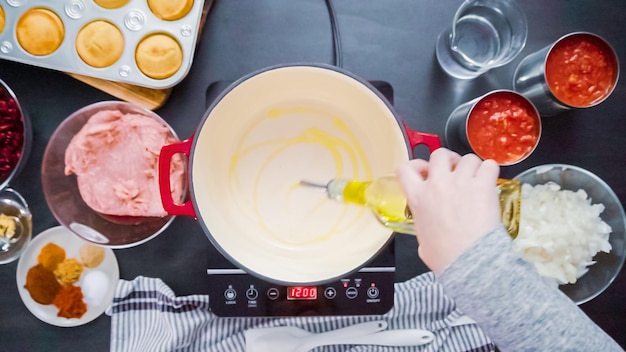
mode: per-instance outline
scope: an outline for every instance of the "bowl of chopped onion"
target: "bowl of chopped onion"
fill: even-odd
[[[522,197],[520,215],[520,230],[513,242],[514,249],[525,259],[534,265],[537,270],[547,281],[559,286],[561,290],[577,304],[582,304],[596,297],[611,284],[622,268],[626,255],[626,218],[621,202],[608,184],[591,172],[576,166],[561,164],[550,164],[533,167],[514,177],[522,183]]]

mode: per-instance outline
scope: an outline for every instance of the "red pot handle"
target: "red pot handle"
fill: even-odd
[[[439,136],[433,134],[429,134],[420,132],[410,129],[404,121],[402,121],[402,125],[404,129],[408,139],[411,150],[411,155],[414,156],[414,148],[418,145],[422,144],[427,146],[431,153],[435,150],[441,147],[441,144]]]
[[[171,195],[170,169],[171,165],[171,161],[174,155],[180,153],[184,154],[189,158],[191,148],[193,140],[193,134],[189,139],[179,142],[163,146],[160,152],[158,163],[158,167],[159,185],[162,204],[164,209],[168,214],[173,215],[189,216],[198,219],[191,200],[188,200],[182,204],[175,203]]]

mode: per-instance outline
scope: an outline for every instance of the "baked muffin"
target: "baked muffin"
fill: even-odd
[[[169,35],[161,33],[156,33],[143,38],[136,47],[135,58],[136,63],[140,71],[147,76],[154,79],[165,79],[175,74],[181,68],[183,57],[182,49],[179,43]]]
[[[61,19],[57,14],[50,10],[45,8],[36,7],[28,10],[19,18],[16,27],[16,36],[20,46],[26,51],[32,55],[41,56],[49,55],[58,49],[64,39],[65,32],[64,25]]]
[[[77,35],[75,45],[78,54],[85,63],[93,67],[99,68],[108,67],[117,61],[121,56],[124,50],[124,38],[120,30],[110,22],[102,20],[97,20],[89,23],[82,27]]]
[[[5,13],[1,5],[0,8],[0,35],[3,31],[5,26]]]
[[[159,18],[168,21],[172,21],[180,19],[186,16],[190,11],[193,5],[193,0],[147,0],[148,5],[152,13]]]
[[[130,0],[94,0],[95,3],[101,7],[108,9],[114,9],[119,8],[127,4]]]

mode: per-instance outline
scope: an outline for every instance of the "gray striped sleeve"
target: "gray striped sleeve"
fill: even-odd
[[[621,347],[592,321],[566,296],[556,287],[545,282],[531,265],[514,253],[511,246],[512,240],[501,225],[480,239],[437,277],[448,295],[454,299],[459,309],[469,316],[473,318],[502,351],[624,351]]]

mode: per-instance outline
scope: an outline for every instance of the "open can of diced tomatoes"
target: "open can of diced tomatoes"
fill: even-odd
[[[445,129],[445,137],[447,147],[461,154],[472,152],[484,160],[492,159],[502,166],[517,164],[528,157],[535,150],[540,138],[542,129],[540,116],[532,102],[520,94],[510,90],[495,90],[458,106],[448,118]]]
[[[532,101],[542,116],[551,116],[563,111],[578,108],[586,108],[594,106],[605,100],[613,91],[617,83],[619,75],[619,62],[615,51],[607,41],[597,35],[586,32],[574,32],[560,38],[552,44],[525,57],[518,65],[514,73],[513,84],[514,90],[524,95]]]

